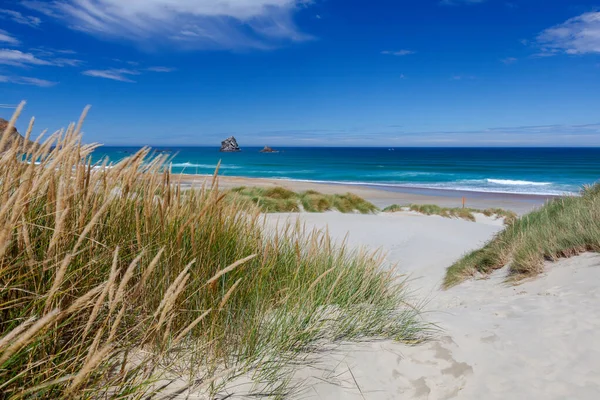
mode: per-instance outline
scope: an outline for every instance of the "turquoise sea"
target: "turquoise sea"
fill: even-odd
[[[171,170],[176,173],[193,174],[212,174],[217,163],[221,159],[221,175],[232,176],[255,177],[376,185],[391,188],[425,188],[504,193],[547,194],[576,193],[583,185],[593,183],[600,179],[600,148],[297,148],[279,148],[279,153],[259,153],[260,148],[244,148],[240,153],[220,153],[218,147],[169,147],[155,150],[171,155]],[[117,161],[134,153],[139,147],[111,147],[103,146],[95,151],[93,157],[95,162],[107,157],[112,161]]]

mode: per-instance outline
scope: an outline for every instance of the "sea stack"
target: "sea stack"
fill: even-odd
[[[232,136],[228,138],[221,142],[221,146],[220,151],[223,152],[237,152],[241,151],[235,137]]]
[[[41,146],[32,141],[26,139],[22,136],[20,134],[15,127],[12,127],[8,134],[7,139],[4,144],[0,150],[0,154],[12,148],[13,144],[17,142],[23,151],[35,151]],[[10,122],[0,117],[0,141],[9,123]]]
[[[266,146],[261,150],[259,151],[262,153],[277,153],[278,151],[271,148],[267,146]]]

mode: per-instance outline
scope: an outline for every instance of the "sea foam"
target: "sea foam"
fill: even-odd
[[[547,186],[553,184],[550,182],[539,182],[519,180],[497,179],[489,179],[489,178],[485,180],[489,183],[501,185],[505,185],[526,186]]]

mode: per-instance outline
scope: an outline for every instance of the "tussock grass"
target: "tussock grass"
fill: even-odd
[[[455,285],[478,273],[488,274],[509,264],[508,280],[516,280],[537,275],[543,271],[545,260],[556,260],[562,257],[570,257],[586,251],[600,252],[600,183],[583,190],[580,197],[569,196],[551,200],[539,209],[517,219],[509,225],[484,247],[468,254],[448,269],[444,283],[445,288]]]
[[[405,284],[382,267],[382,256],[333,246],[323,232],[308,232],[298,225],[288,225],[265,236],[259,209],[234,201],[225,201],[215,176],[213,187],[183,191],[166,168],[166,156],[150,157],[148,148],[115,164],[90,165],[90,155],[96,145],[81,145],[80,132],[83,116],[79,123],[49,137],[40,147],[23,154],[17,144],[0,156],[0,392],[3,398],[146,398],[175,389],[169,383],[177,380],[197,392],[212,396],[238,375],[247,374],[259,385],[261,394],[280,395],[287,392],[291,365],[301,361],[305,353],[318,350],[328,343],[377,337],[405,341],[420,340],[423,329],[417,310],[405,306]],[[287,201],[290,194],[279,190],[272,193]]]
[[[229,191],[229,197],[250,201],[260,207],[263,212],[271,213],[274,212],[297,212],[302,210],[308,212],[322,212],[332,210],[337,210],[343,213],[350,213],[357,212],[365,214],[372,213],[378,210],[377,207],[360,197],[351,193],[328,195],[312,190],[297,193],[281,187],[270,188],[250,187],[237,187]]]
[[[504,218],[505,224],[510,224],[514,222],[517,217],[516,213],[499,208],[492,208],[484,210],[480,210],[471,208],[447,208],[432,204],[426,204],[422,205],[418,204],[411,204],[404,206],[394,204],[383,209],[384,212],[397,212],[405,210],[413,211],[427,215],[438,215],[447,218],[458,218],[471,221],[475,221],[475,217],[474,213],[480,213],[491,217],[500,218]]]
[[[499,218],[504,218],[504,223],[507,225],[514,223],[518,217],[514,211],[507,210],[500,208],[490,208],[483,210],[472,210],[475,212],[482,212],[485,216]]]

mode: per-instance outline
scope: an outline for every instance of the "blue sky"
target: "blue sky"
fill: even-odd
[[[86,103],[93,105],[84,127],[86,141],[116,145],[139,144],[164,145],[217,145],[226,136],[235,135],[242,145],[311,146],[600,146],[600,0],[283,0],[0,0],[0,116],[9,117],[12,106],[25,99],[28,105],[17,127],[24,131],[30,117],[36,116],[36,130],[55,130],[76,119]]]

